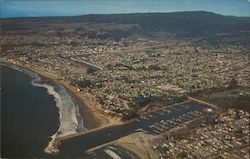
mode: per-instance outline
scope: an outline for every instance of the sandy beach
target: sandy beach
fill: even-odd
[[[88,129],[93,129],[103,127],[110,125],[119,124],[120,124],[124,123],[120,121],[106,116],[102,112],[101,108],[100,107],[96,101],[92,99],[93,97],[87,93],[78,91],[77,88],[71,85],[56,75],[51,73],[40,70],[28,65],[23,65],[19,63],[3,62],[3,63],[16,65],[17,66],[31,71],[36,73],[41,76],[43,76],[51,80],[51,82],[54,82],[64,87],[71,96],[76,101],[79,108],[79,112],[83,120],[84,127]],[[140,139],[143,134],[139,135],[136,133],[131,135],[127,136],[115,141],[114,145],[120,146],[128,150],[139,158],[151,159],[152,157],[154,158],[158,158],[158,156],[150,149],[149,149],[148,145],[141,143]]]
[[[88,129],[91,129],[104,126],[105,125],[110,124],[110,120],[102,114],[100,109],[95,105],[94,101],[89,101],[91,100],[87,99],[87,95],[84,95],[84,93],[78,92],[76,88],[61,80],[56,80],[56,82],[63,86],[65,86],[64,87],[76,101],[79,107],[79,110],[84,122],[84,126]]]
[[[138,132],[121,138],[117,140],[114,144],[115,145],[120,146],[126,149],[135,154],[140,158],[145,159],[158,159],[160,158],[157,152],[153,150],[149,143],[148,139],[148,135],[145,134],[140,132]]]
[[[103,114],[95,101],[91,101],[88,97],[88,95],[78,91],[75,87],[70,85],[66,82],[56,75],[48,72],[43,71],[28,65],[24,65],[20,63],[5,61],[1,60],[1,62],[8,64],[15,65],[22,68],[29,70],[45,77],[49,79],[53,82],[57,83],[63,86],[68,92],[74,98],[78,105],[80,114],[84,122],[84,127],[88,128],[86,129],[91,129],[104,126],[108,124],[117,123],[119,122],[106,116]]]

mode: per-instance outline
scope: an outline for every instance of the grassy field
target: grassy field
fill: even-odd
[[[239,88],[235,89],[225,88],[211,88],[213,89],[209,89],[201,91],[193,95],[195,97],[203,100],[221,107],[224,108],[235,108],[250,111],[250,99],[249,88]]]

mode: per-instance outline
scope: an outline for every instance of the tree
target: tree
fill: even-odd
[[[121,119],[123,121],[129,120],[134,118],[138,117],[137,110],[135,109],[129,109],[131,110],[126,110],[126,113],[125,111]]]
[[[238,88],[238,81],[233,77],[229,83],[228,87],[232,89],[234,89]]]
[[[166,147],[161,147],[160,146],[159,151],[161,154],[165,154],[169,149]]]
[[[178,155],[181,159],[186,158],[187,158],[187,153],[185,151],[181,151]]]
[[[77,82],[77,85],[82,88],[84,88],[92,86],[92,82],[86,79],[84,79],[82,80]]]

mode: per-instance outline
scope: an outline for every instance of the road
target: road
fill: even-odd
[[[64,57],[67,60],[72,62],[76,64],[84,67],[85,68],[89,68],[95,71],[99,71],[103,69],[100,67],[85,61],[79,61],[72,58],[77,57],[81,57],[85,55],[83,54],[81,55],[72,55]],[[118,51],[112,52],[112,54],[125,53],[134,52],[143,50],[148,49],[159,48],[168,46],[171,44],[160,44],[162,45],[148,46],[140,47],[135,49],[125,50]]]

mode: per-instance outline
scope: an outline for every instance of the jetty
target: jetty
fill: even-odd
[[[62,137],[58,138],[54,143],[54,148],[58,150],[55,155],[61,157],[77,157],[86,155],[89,149],[93,149],[93,148],[110,143],[120,138],[131,134],[140,131],[151,134],[158,135],[175,128],[187,122],[203,116],[207,114],[204,110],[209,106],[196,102],[190,100],[188,101],[170,106],[166,106],[158,110],[147,113],[142,114],[137,118],[131,121],[119,124],[113,125],[109,125],[102,127]],[[180,121],[177,124],[176,120]]]

